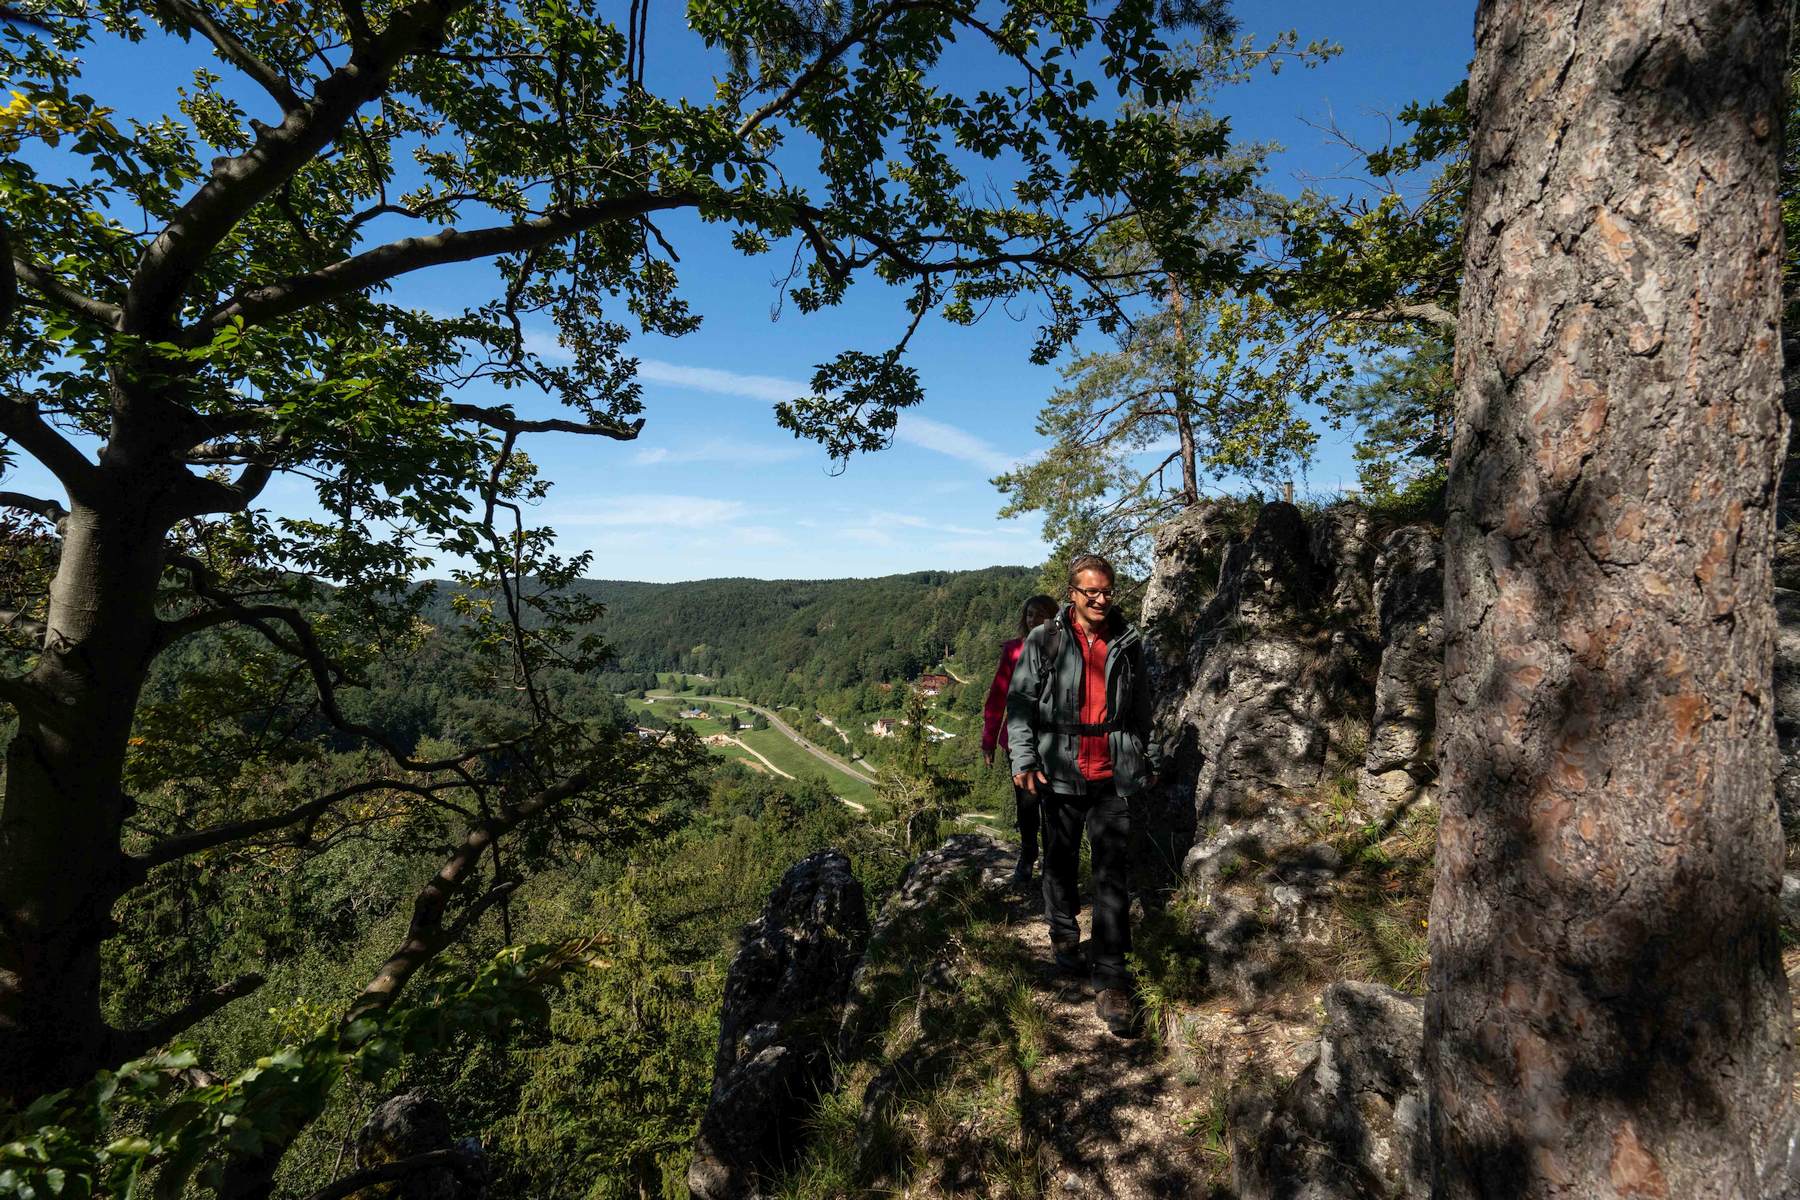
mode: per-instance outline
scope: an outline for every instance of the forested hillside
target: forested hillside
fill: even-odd
[[[1036,590],[1037,571],[1021,567],[996,567],[970,572],[919,572],[868,579],[810,580],[719,579],[669,584],[585,580],[575,588],[607,609],[597,628],[616,653],[618,671],[677,671],[728,678],[729,692],[786,704],[871,681],[906,680],[947,658],[988,667],[1001,641],[1013,635],[1021,602]]]

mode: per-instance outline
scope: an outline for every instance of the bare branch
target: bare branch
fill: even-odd
[[[628,424],[599,424],[562,419],[525,420],[514,417],[508,409],[485,407],[455,402],[449,406],[454,415],[512,435],[542,432],[559,432],[610,437],[616,440],[627,441],[635,439],[645,423],[642,417]]]
[[[60,503],[49,499],[42,499],[15,492],[0,491],[0,507],[7,507],[31,513],[50,522],[60,530],[70,514]]]
[[[137,1057],[177,1036],[236,1000],[253,993],[265,984],[264,976],[256,973],[247,973],[196,998],[174,1012],[148,1025],[134,1029],[113,1031],[111,1035],[111,1061],[120,1061]]]
[[[322,714],[339,730],[360,736],[383,750],[403,769],[417,772],[460,771],[468,761],[518,744],[517,738],[470,748],[450,757],[427,761],[413,759],[376,728],[350,720],[343,712],[336,698],[340,668],[323,652],[309,619],[296,608],[269,604],[252,605],[223,590],[206,564],[189,554],[170,554],[167,560],[170,566],[189,572],[194,593],[215,607],[160,624],[159,645],[164,647],[199,630],[235,623],[255,631],[279,649],[302,662],[314,681]],[[275,628],[276,623],[288,629],[286,637]]]
[[[78,500],[89,494],[99,483],[99,470],[90,460],[43,419],[35,402],[29,399],[0,400],[0,434],[10,438],[56,476],[72,497]]]
[[[0,630],[21,633],[41,645],[48,634],[48,626],[42,621],[28,616],[23,612],[18,610],[0,609]]]
[[[316,822],[340,802],[356,796],[378,791],[402,791],[442,804],[435,793],[458,784],[424,785],[403,780],[378,779],[345,786],[277,814],[219,825],[170,836],[159,841],[143,854],[129,857],[125,873],[131,885],[141,881],[155,867],[208,850],[297,825],[303,826],[291,840],[297,845],[305,845]]]
[[[246,292],[209,311],[189,335],[191,341],[237,318],[255,324],[371,287],[424,268],[526,250],[610,221],[632,219],[653,212],[691,206],[699,201],[696,193],[635,193],[555,212],[512,224],[464,231],[449,228],[431,236],[407,238],[373,248],[320,269]]]
[[[1457,316],[1440,305],[1430,302],[1397,302],[1391,305],[1377,309],[1353,311],[1343,314],[1343,319],[1349,321],[1377,323],[1394,323],[1404,320],[1420,321],[1438,328],[1453,331],[1457,328]]]
[[[444,934],[445,945],[455,944],[472,928],[482,915],[497,903],[507,898],[519,888],[518,881],[505,881],[494,886],[477,899]]]
[[[359,1170],[341,1178],[307,1196],[303,1200],[344,1200],[377,1184],[403,1178],[418,1171],[438,1166],[454,1166],[467,1161],[467,1155],[459,1149],[449,1148],[421,1153]]]
[[[117,328],[121,317],[121,310],[118,306],[87,296],[59,279],[49,271],[15,255],[10,261],[13,272],[18,279],[66,312],[86,317],[109,328]]]
[[[285,114],[301,107],[302,102],[287,80],[236,38],[230,31],[219,25],[206,10],[193,0],[158,0],[158,7],[182,24],[204,36],[227,62],[235,66],[261,86],[276,102]]]

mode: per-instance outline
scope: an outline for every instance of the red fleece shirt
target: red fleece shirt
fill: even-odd
[[[1083,655],[1084,668],[1080,710],[1078,721],[1083,724],[1101,724],[1109,720],[1106,686],[1106,664],[1108,641],[1099,631],[1089,634],[1078,619],[1071,619],[1070,624]],[[1091,783],[1112,779],[1113,772],[1108,735],[1101,734],[1081,736],[1078,752],[1077,766],[1083,778]]]
[[[1022,650],[1023,638],[1008,640],[1003,645],[999,662],[984,705],[984,725],[981,745],[984,751],[998,748],[1003,750],[1007,747],[1006,716],[1006,703],[1011,681]]]

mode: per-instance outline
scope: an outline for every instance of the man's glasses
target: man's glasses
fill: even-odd
[[[1102,598],[1111,599],[1114,594],[1114,588],[1085,588],[1072,585],[1071,590],[1079,593],[1091,600]]]

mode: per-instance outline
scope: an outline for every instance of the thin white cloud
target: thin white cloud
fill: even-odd
[[[636,494],[584,502],[580,509],[555,512],[546,516],[546,523],[553,527],[603,525],[623,527],[689,528],[709,528],[733,521],[750,513],[750,507],[741,501],[678,495]]]
[[[717,368],[687,365],[646,358],[638,360],[637,377],[644,382],[774,403],[791,400],[810,393],[810,385],[781,377],[736,372]],[[573,360],[573,356],[552,331],[529,330],[524,339],[526,350],[548,361],[565,363]]]
[[[788,445],[763,443],[729,442],[722,439],[712,439],[695,445],[674,448],[660,447],[639,449],[631,460],[637,465],[678,464],[702,462],[725,462],[746,465],[760,465],[793,460],[803,456],[806,451],[797,444]]]
[[[981,438],[962,429],[912,413],[902,416],[895,433],[895,440],[900,443],[936,452],[977,466],[991,474],[998,474],[1012,468],[1017,460]]]
[[[811,393],[808,385],[779,377],[741,373],[706,367],[685,366],[652,359],[639,359],[637,376],[644,381],[717,394],[735,396],[774,403],[788,401]]]
[[[731,532],[739,544],[751,546],[783,546],[792,544],[791,539],[778,528],[759,525],[733,526]]]

